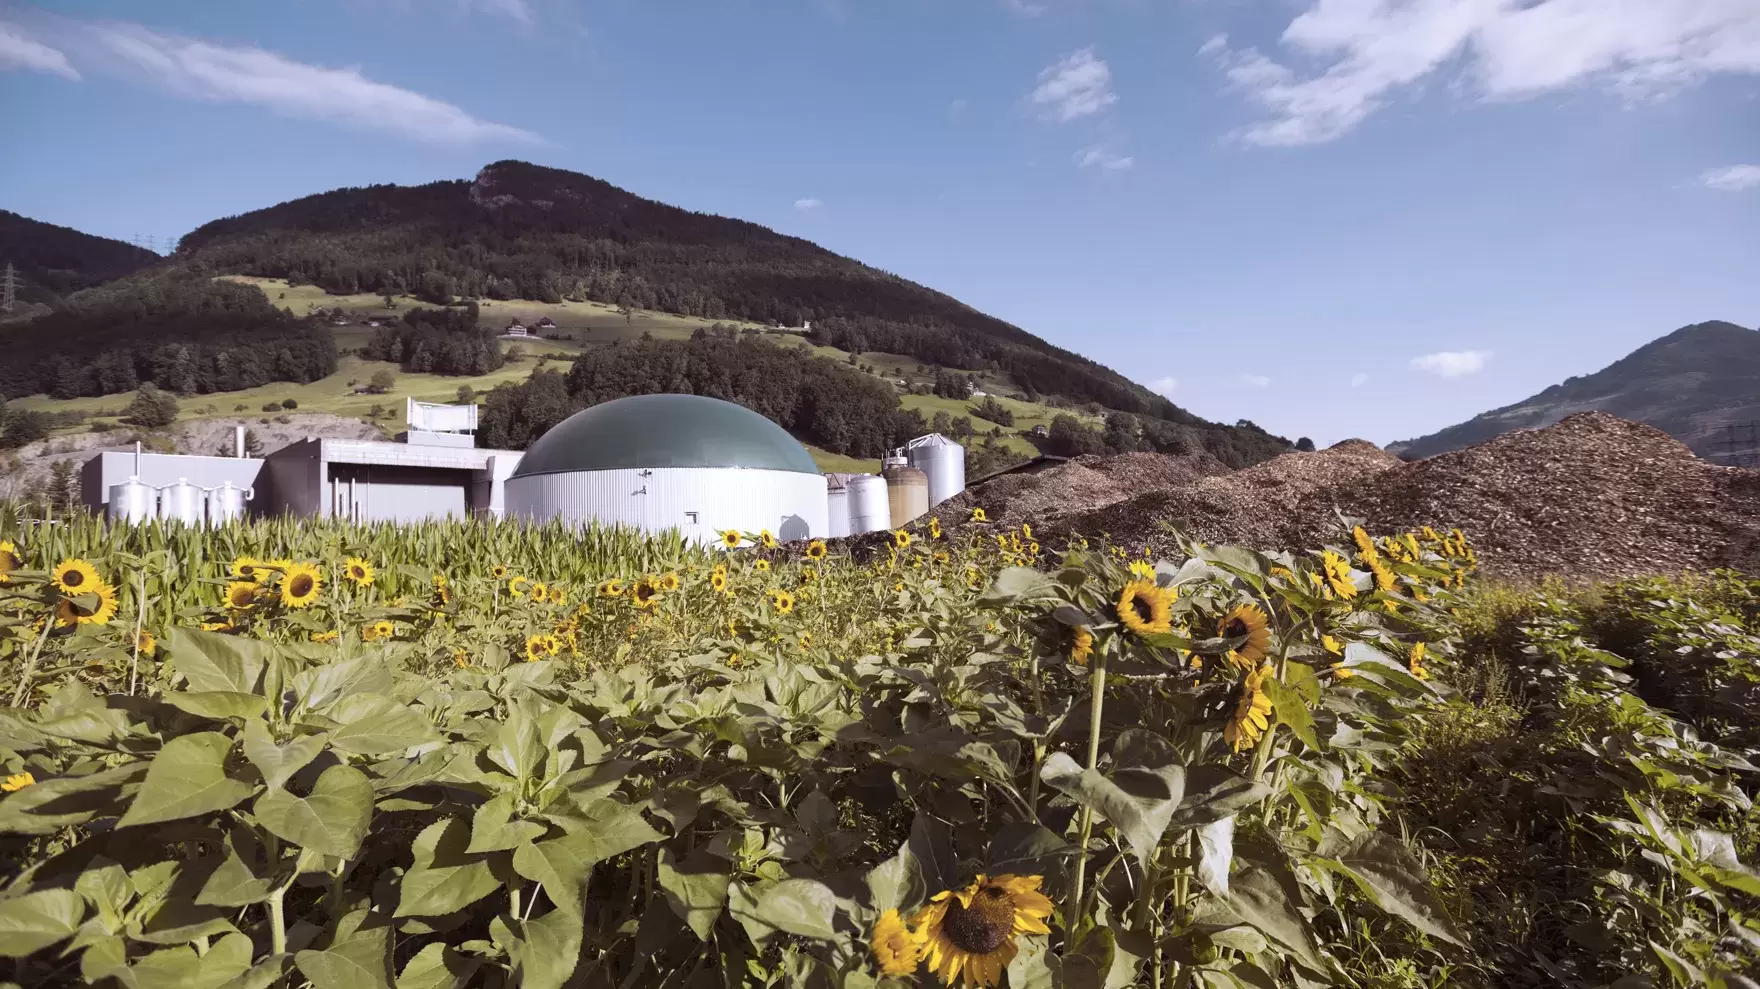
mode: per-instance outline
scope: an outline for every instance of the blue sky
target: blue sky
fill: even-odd
[[[593,174],[650,198],[763,223],[939,289],[1159,389],[1198,414],[1328,443],[1354,435],[1383,443],[1424,433],[1601,367],[1660,334],[1702,319],[1760,322],[1760,0],[302,0],[298,3],[86,0],[31,6],[0,0],[0,109],[6,117],[0,207],[116,238],[178,236],[207,220],[340,186],[467,177],[489,161],[513,157]]]

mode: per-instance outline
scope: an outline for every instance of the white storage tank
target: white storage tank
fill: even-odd
[[[907,445],[905,453],[908,463],[928,476],[928,506],[933,507],[965,491],[965,447],[939,434],[930,434],[911,440]]]
[[[847,482],[850,518],[849,534],[853,536],[890,528],[890,507],[886,481],[880,476],[863,474],[852,476]]]
[[[928,512],[928,478],[924,472],[908,464],[901,458],[888,460],[882,475],[887,485],[891,523],[894,528],[899,528]]]
[[[827,536],[834,538],[850,536],[850,500],[846,474],[827,474]]]
[[[752,533],[768,530],[784,542],[828,535],[828,491],[825,478],[804,447],[779,426],[759,414],[732,403],[697,395],[662,394],[620,398],[576,413],[536,440],[506,483],[506,510],[511,517],[631,526],[653,532],[677,529],[688,539],[710,543],[725,529]]]
[[[160,518],[193,526],[201,525],[204,521],[205,495],[203,489],[184,478],[179,478],[177,482],[160,489]]]
[[[158,493],[154,488],[142,482],[135,476],[111,486],[108,501],[108,518],[113,522],[128,524],[138,524],[153,520],[157,514]]]
[[[207,519],[209,525],[217,526],[243,519],[245,514],[245,503],[255,495],[253,489],[240,489],[228,481],[218,487],[206,489]]]

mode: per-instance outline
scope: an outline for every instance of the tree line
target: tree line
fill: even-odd
[[[433,309],[418,308],[405,313],[399,325],[379,327],[361,354],[368,359],[398,363],[405,372],[471,376],[486,374],[503,366],[505,362],[495,329],[479,325],[479,309],[474,301],[461,308]]]
[[[75,293],[57,310],[25,323],[0,326],[0,383],[0,398],[45,392],[58,399],[129,392],[148,382],[183,395],[239,390],[277,381],[311,382],[335,372],[338,358],[330,330],[275,308],[256,287],[183,274],[156,273],[123,280]]]

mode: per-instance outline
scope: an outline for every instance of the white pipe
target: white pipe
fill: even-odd
[[[141,469],[141,461],[142,443],[138,439],[135,443],[134,460],[134,475],[136,479],[140,479]]]
[[[245,426],[241,424],[235,427],[235,456],[242,459],[246,456],[245,433]]]

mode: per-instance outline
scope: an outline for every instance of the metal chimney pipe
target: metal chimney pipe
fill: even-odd
[[[141,461],[142,443],[138,439],[135,443],[134,460],[134,477],[139,480],[141,472]]]
[[[245,434],[245,426],[242,424],[235,426],[235,457],[242,458],[246,457]]]

